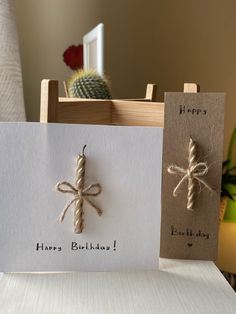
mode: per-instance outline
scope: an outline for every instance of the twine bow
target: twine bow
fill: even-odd
[[[65,193],[69,193],[74,195],[74,198],[66,205],[61,214],[59,218],[60,222],[62,222],[63,221],[67,211],[70,207],[72,204],[81,199],[91,205],[97,212],[100,217],[102,214],[102,210],[87,197],[91,196],[95,196],[94,197],[100,194],[102,190],[100,184],[92,184],[87,187],[83,189],[81,189],[77,188],[68,182],[64,181],[63,182],[59,182],[56,186],[56,187],[59,192]],[[94,189],[96,190],[92,192],[93,188]]]
[[[193,210],[195,191],[195,183],[198,182],[202,184],[204,186],[210,191],[212,191],[212,188],[207,184],[205,180],[201,179],[201,177],[205,176],[208,172],[209,168],[207,164],[207,162],[198,162],[196,161],[197,153],[196,143],[190,137],[189,148],[189,153],[188,160],[189,164],[187,169],[185,169],[176,165],[170,165],[167,169],[168,173],[182,176],[181,180],[180,180],[176,186],[173,191],[173,196],[176,197],[181,186],[187,179],[188,183],[187,207],[188,210]]]

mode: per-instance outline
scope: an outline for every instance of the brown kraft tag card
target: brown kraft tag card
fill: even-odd
[[[165,111],[163,157],[162,190],[162,215],[160,256],[165,258],[211,260],[215,260],[217,256],[219,213],[222,169],[224,125],[224,115],[225,93],[165,93]]]

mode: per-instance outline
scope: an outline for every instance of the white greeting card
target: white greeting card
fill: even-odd
[[[0,176],[1,186],[0,209],[0,271],[6,272],[25,271],[104,271],[150,269],[156,269],[158,265],[160,234],[162,146],[163,133],[161,128],[153,127],[138,127],[26,123],[0,123]],[[89,201],[83,200],[83,210],[84,228],[82,233],[74,233],[74,211],[76,204],[73,200],[79,201],[76,182],[78,166],[77,159],[85,144],[86,162],[84,176],[84,195]],[[72,202],[65,215],[63,222],[58,219],[66,205]],[[64,182],[61,188],[71,190],[67,193],[63,193],[56,188],[57,182]],[[89,189],[90,184],[99,184],[101,188],[100,194],[93,191],[98,185]],[[103,211],[99,217],[96,207]]]

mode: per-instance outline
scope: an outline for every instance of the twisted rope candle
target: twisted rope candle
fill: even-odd
[[[189,165],[188,174],[188,185],[187,204],[187,209],[193,210],[194,200],[195,190],[194,173],[195,172],[191,171],[196,163],[197,152],[196,143],[193,142],[192,138],[190,138],[189,145],[189,152],[188,161]],[[207,172],[208,170],[206,166]]]
[[[79,157],[77,161],[76,176],[77,177],[76,181],[76,185],[78,192],[78,196],[79,196],[75,203],[74,218],[74,232],[77,233],[81,233],[84,227],[84,220],[83,215],[84,217],[83,205],[83,201],[82,192],[84,188],[85,174],[85,170],[86,158],[84,154],[84,152],[85,146],[82,153]]]
[[[194,202],[196,189],[196,183],[197,181],[203,184],[208,190],[212,191],[211,187],[202,179],[200,179],[200,177],[205,176],[208,172],[209,168],[207,164],[207,162],[197,162],[197,146],[195,142],[190,138],[188,150],[189,150],[188,161],[188,167],[189,168],[185,169],[176,165],[170,165],[167,169],[168,173],[182,176],[182,177],[173,191],[173,196],[176,197],[179,189],[185,180],[188,180],[187,206],[188,211],[189,210],[193,210],[194,206]]]
[[[79,156],[77,161],[76,176],[76,180],[75,187],[68,182],[65,181],[57,183],[56,187],[59,192],[65,193],[69,193],[74,195],[74,199],[64,208],[60,216],[61,223],[64,219],[64,218],[67,211],[73,203],[75,203],[74,216],[74,233],[82,233],[84,226],[84,217],[83,202],[85,201],[91,205],[97,212],[99,216],[102,214],[102,210],[93,203],[87,196],[96,196],[100,194],[102,190],[100,184],[92,184],[85,188],[84,189],[85,173],[85,169],[86,157],[84,152],[86,145],[83,148],[83,152]],[[93,188],[96,190],[92,192]]]

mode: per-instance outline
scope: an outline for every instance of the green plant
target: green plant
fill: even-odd
[[[68,81],[67,84],[68,91],[69,97],[87,98],[94,99],[111,99],[111,95],[107,80],[96,72],[92,70],[79,70],[74,73]]]
[[[227,161],[223,163],[222,187],[222,192],[223,196],[227,196],[224,198],[227,202],[224,215],[224,221],[232,222],[236,222],[236,168],[235,162],[236,144],[236,128],[235,128],[231,137],[230,144],[229,144]]]
[[[233,173],[233,172],[236,168],[236,166],[231,168],[229,168],[229,166],[231,162],[230,160],[227,160],[223,162],[223,171],[222,176],[221,193],[221,197],[225,197],[225,196],[234,201],[235,200],[234,197],[236,194],[236,193],[233,193],[231,188],[229,187],[232,186],[232,185],[236,187],[236,174]]]

